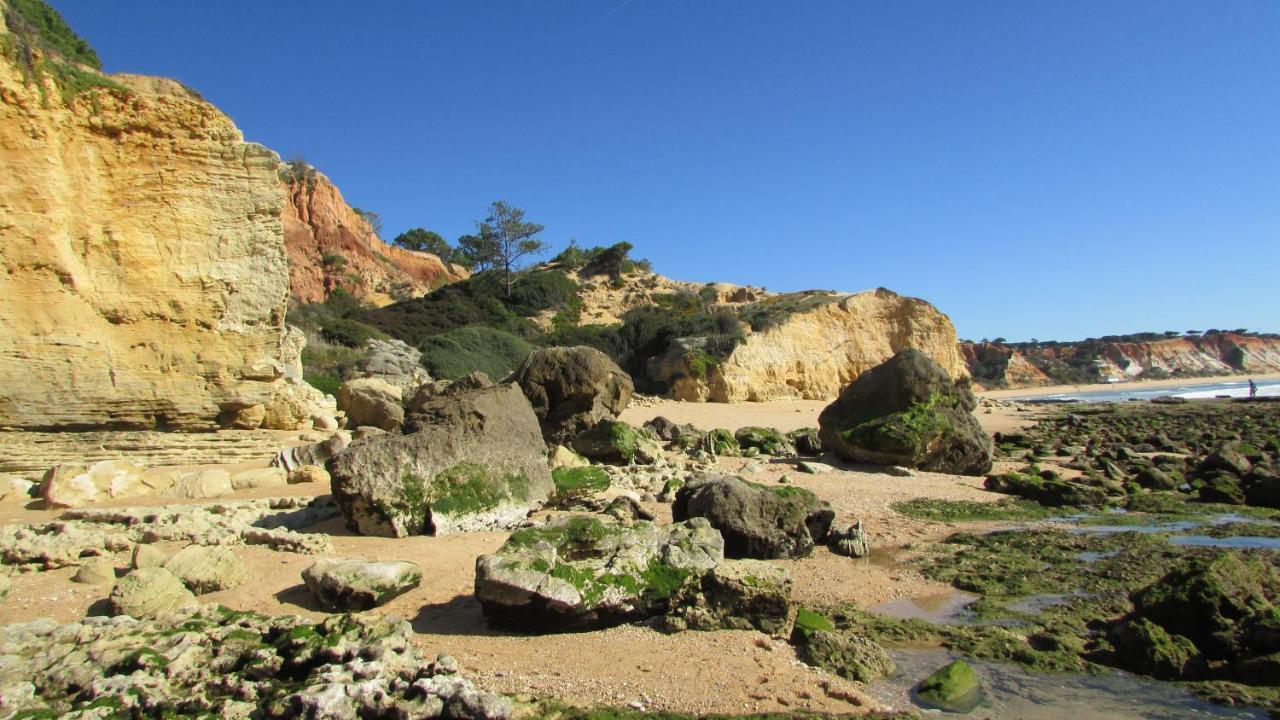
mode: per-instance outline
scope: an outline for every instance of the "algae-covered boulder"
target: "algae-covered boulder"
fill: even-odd
[[[350,445],[327,462],[334,495],[351,529],[363,534],[396,537],[425,533],[438,535],[461,531],[513,527],[548,497],[553,487],[540,428],[527,399],[515,385],[501,385],[432,398],[413,415],[417,431],[407,435],[378,435]]]
[[[1205,670],[1204,661],[1194,643],[1182,635],[1172,635],[1159,625],[1145,618],[1140,617],[1123,622],[1111,631],[1110,639],[1116,650],[1116,659],[1121,666],[1138,673],[1166,680],[1189,679],[1202,675]]]
[[[624,422],[612,420],[603,420],[578,436],[573,443],[573,449],[593,461],[614,464],[652,464],[661,453],[661,449],[656,442],[641,431]]]
[[[769,455],[782,456],[794,455],[796,451],[794,446],[786,435],[774,429],[753,426],[739,428],[734,434],[734,438],[741,448],[755,448],[761,453]]]
[[[632,379],[604,353],[594,348],[580,346],[539,349],[530,354],[512,377],[529,399],[538,418],[545,440],[550,444],[568,442],[603,420],[614,420],[626,407],[634,391]]]
[[[922,681],[916,690],[916,697],[926,704],[949,712],[960,713],[969,713],[980,704],[982,699],[981,684],[977,675],[968,663],[958,659],[941,668]]]
[[[816,544],[825,540],[834,515],[833,511],[810,491],[795,486],[764,486],[728,476],[714,476],[689,482],[677,491],[672,510],[673,518],[678,521],[698,517],[705,518],[724,535],[725,552],[728,557],[765,559],[808,556]]]
[[[418,586],[422,576],[419,566],[411,562],[401,561],[372,562],[358,560],[322,559],[307,567],[302,573],[304,583],[324,608],[331,611],[363,611],[384,604],[390,600]]]
[[[1215,470],[1201,475],[1199,479],[1198,497],[1201,501],[1206,502],[1242,505],[1246,503],[1246,495],[1240,479],[1229,471]]]
[[[555,488],[554,497],[560,500],[602,492],[610,487],[611,482],[608,474],[598,466],[587,466],[585,467],[561,467],[552,471],[552,477]]]
[[[851,461],[904,466],[933,471],[979,476],[991,469],[992,442],[972,415],[976,402],[967,378],[953,379],[927,355],[909,347],[860,376],[842,392],[837,400],[823,410],[819,418],[821,440],[824,447]]]
[[[994,492],[1020,497],[1051,507],[1094,507],[1104,505],[1107,500],[1107,493],[1101,488],[1070,481],[1055,477],[1048,478],[1016,472],[1010,472],[997,475],[988,476],[983,484],[985,488]]]
[[[801,607],[797,612],[790,640],[796,646],[797,654],[805,663],[826,669],[842,677],[859,682],[868,683],[893,674],[897,667],[883,647],[866,637],[837,629],[829,618]]]
[[[591,516],[573,516],[545,526],[517,530],[496,553],[482,556],[476,560],[475,594],[488,622],[496,626],[527,631],[579,630],[605,627],[666,612],[671,598],[684,583],[703,574],[723,562],[723,539],[705,520],[697,519],[660,526],[647,522],[623,524]]]
[[[756,630],[774,635],[786,634],[790,626],[790,602],[792,579],[786,569],[764,561],[745,559],[726,561],[702,576],[699,582],[686,583],[672,601],[671,609],[664,618],[663,626],[670,631],[731,629]]]
[[[1187,637],[1210,659],[1229,659],[1240,654],[1243,647],[1242,630],[1252,619],[1270,614],[1280,596],[1280,571],[1263,559],[1243,559],[1231,552],[1223,552],[1211,557],[1191,558],[1156,582],[1134,594],[1135,615],[1152,621],[1171,633]]]

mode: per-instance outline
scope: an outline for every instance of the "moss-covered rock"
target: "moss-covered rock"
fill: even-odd
[[[923,681],[916,689],[916,696],[926,704],[949,712],[962,713],[972,712],[982,701],[982,688],[978,677],[969,664],[962,660],[957,659],[936,671]]]
[[[631,463],[646,464],[653,463],[660,451],[656,442],[639,430],[621,421],[603,420],[578,436],[573,443],[573,448],[579,453],[593,461],[614,464],[627,464]]]
[[[732,629],[749,630],[754,629],[774,635],[785,635],[790,626],[790,600],[792,581],[789,573],[782,567],[758,560],[728,560],[702,576],[699,582],[686,583],[672,601],[671,609],[664,618],[664,627],[670,631]]]
[[[583,495],[602,492],[610,487],[611,481],[609,476],[602,468],[595,466],[585,467],[566,467],[558,468],[552,471],[552,477],[555,488],[554,496],[558,499],[562,499],[577,495]]]
[[[782,433],[774,429],[754,426],[740,428],[734,433],[734,437],[741,448],[754,448],[764,454],[778,456],[787,456],[794,455],[796,451],[789,439]]]
[[[697,519],[660,526],[647,522],[628,524],[612,522],[597,516],[573,516],[545,526],[517,530],[496,553],[477,558],[475,592],[487,620],[496,626],[528,631],[578,630],[605,627],[666,612],[672,597],[686,581],[693,581],[723,561],[723,539],[705,520]]]
[[[1246,496],[1239,477],[1227,471],[1215,470],[1198,476],[1199,485],[1198,490],[1199,499],[1203,502],[1242,505],[1246,504]]]
[[[802,428],[787,433],[787,437],[794,447],[798,455],[814,457],[823,455],[824,449],[818,428]]]
[[[924,353],[908,348],[882,364],[858,377],[819,417],[822,445],[848,460],[910,467],[942,472],[973,475],[985,473],[991,469],[992,442],[971,414],[977,403],[966,379],[952,380],[942,368]]]
[[[541,431],[528,401],[518,388],[506,384],[442,395],[425,401],[411,416],[418,430],[407,435],[385,434],[355,442],[327,461],[334,497],[342,509],[349,527],[363,534],[397,537],[511,527],[522,521],[551,494],[553,486]]]
[[[728,429],[718,428],[710,431],[703,435],[699,442],[698,447],[707,452],[719,456],[736,456],[742,454],[742,448],[733,434]]]
[[[798,613],[796,625],[791,636],[791,642],[796,646],[797,654],[804,662],[830,671],[842,677],[859,682],[869,683],[892,674],[896,671],[896,666],[884,648],[874,641],[863,636],[826,628],[831,622],[813,612],[803,616]]]
[[[1107,504],[1107,492],[1101,488],[1070,481],[1055,477],[1048,478],[1016,472],[1008,472],[997,475],[988,476],[984,484],[985,488],[992,491],[1015,496],[1036,502],[1044,506],[1057,507],[1069,506],[1084,507],[1098,507]]]
[[[1135,672],[1166,680],[1191,679],[1203,675],[1206,668],[1204,661],[1194,643],[1184,636],[1170,634],[1160,626],[1143,617],[1121,623],[1111,631],[1111,642],[1117,648],[1116,659],[1120,665]]]

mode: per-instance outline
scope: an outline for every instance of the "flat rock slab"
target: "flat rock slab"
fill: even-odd
[[[173,612],[183,607],[197,603],[195,597],[174,574],[163,568],[143,568],[130,573],[118,581],[108,600],[112,615],[124,615],[141,619],[149,619]]]
[[[236,587],[247,581],[249,572],[247,566],[231,548],[220,546],[209,546],[191,545],[181,550],[164,564],[164,568],[180,579],[186,587],[196,594],[203,594]]]
[[[339,559],[322,559],[306,568],[301,575],[307,587],[327,611],[360,611],[379,606],[419,585],[422,575],[420,567],[414,563],[405,561],[376,562]]]

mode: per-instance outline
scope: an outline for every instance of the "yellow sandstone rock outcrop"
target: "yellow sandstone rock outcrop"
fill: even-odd
[[[268,403],[281,391],[287,370],[296,364],[297,342],[286,342],[284,320],[289,278],[280,215],[284,199],[277,174],[278,156],[262,146],[249,143],[226,115],[177,83],[154,78],[112,77],[122,88],[96,88],[70,93],[51,77],[5,58],[0,58],[0,312],[0,426],[31,428],[108,427],[199,429],[218,427],[217,417]]]
[[[830,399],[862,373],[910,346],[929,355],[954,378],[968,373],[959,349],[955,329],[948,317],[923,300],[907,297],[882,289],[832,298],[792,313],[772,328],[748,335],[727,358],[709,366],[697,364],[695,353],[661,359],[649,370],[652,377],[672,380],[672,397],[683,400],[721,402],[762,401],[790,399]]]

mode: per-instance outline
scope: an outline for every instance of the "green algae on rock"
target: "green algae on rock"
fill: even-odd
[[[605,627],[666,612],[673,597],[685,582],[700,577],[724,561],[723,540],[705,519],[698,518],[662,526],[643,521],[632,524],[609,522],[593,516],[573,516],[547,525],[515,531],[497,552],[476,559],[475,593],[489,622],[497,626],[528,631],[580,630]]]
[[[977,675],[969,664],[958,659],[936,671],[919,684],[915,695],[926,704],[952,713],[967,713],[977,708],[982,700],[982,687]]]

